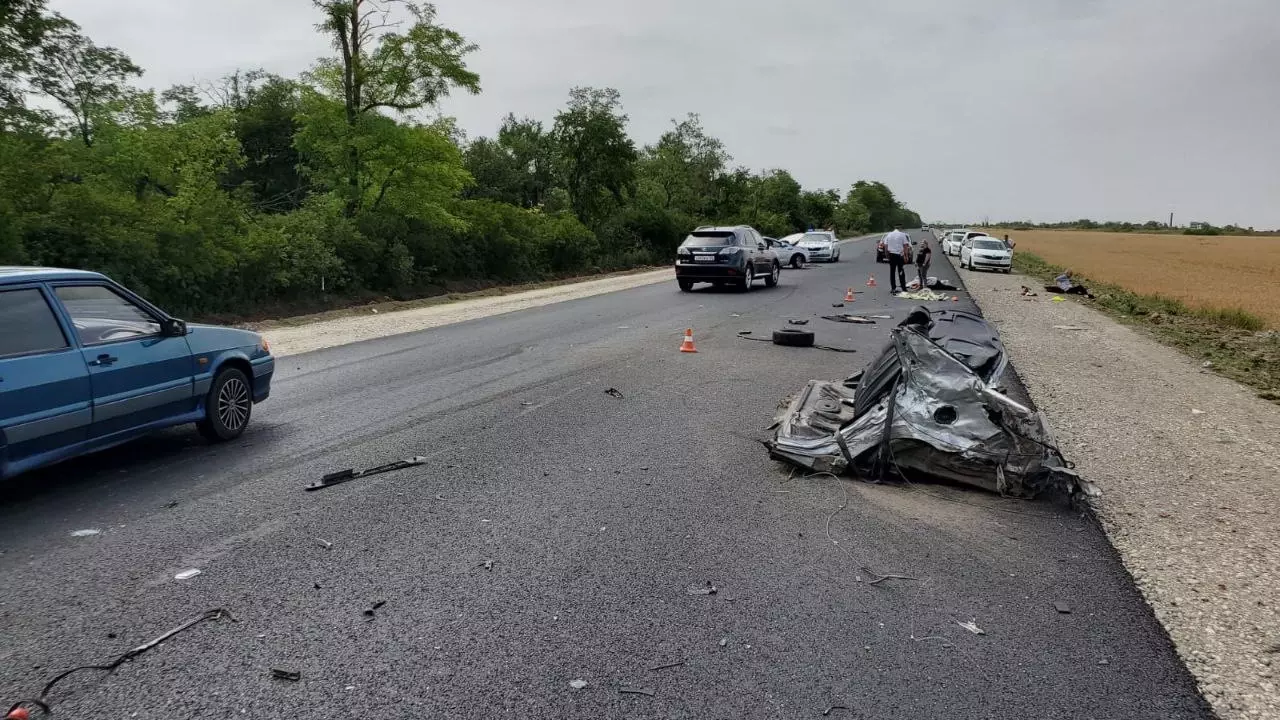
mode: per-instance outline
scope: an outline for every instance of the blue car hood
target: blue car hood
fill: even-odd
[[[235,348],[243,348],[250,357],[260,353],[265,354],[260,348],[262,338],[258,333],[246,330],[218,326],[189,323],[187,340],[193,353],[226,351]]]

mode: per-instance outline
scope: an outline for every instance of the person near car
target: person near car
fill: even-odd
[[[1014,249],[1015,244],[1010,238],[1008,234],[1003,235],[1003,241],[1006,247],[1010,250]]]
[[[906,292],[905,270],[904,266],[907,249],[910,245],[909,236],[895,226],[892,232],[888,233],[884,239],[886,252],[890,267],[889,271],[890,277],[891,293]]]
[[[931,261],[932,249],[927,239],[922,239],[915,260],[919,282],[919,287],[923,289],[927,286],[926,280]]]
[[[1069,268],[1055,278],[1055,285],[1046,285],[1046,290],[1050,292],[1057,292],[1083,295],[1091,299],[1095,297],[1084,286],[1076,282],[1073,273]]]

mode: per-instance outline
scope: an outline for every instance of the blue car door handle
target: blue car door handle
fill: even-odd
[[[92,366],[108,366],[116,362],[118,358],[105,353],[100,355],[94,360],[87,363]]]

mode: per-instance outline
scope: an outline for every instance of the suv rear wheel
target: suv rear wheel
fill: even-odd
[[[781,265],[775,261],[772,266],[771,273],[766,280],[766,286],[772,288],[778,285],[781,273]]]
[[[738,289],[742,292],[749,292],[752,288],[754,280],[754,269],[752,265],[748,264],[745,270],[744,278],[738,283]]]

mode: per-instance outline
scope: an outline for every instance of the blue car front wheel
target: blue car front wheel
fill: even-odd
[[[248,425],[252,411],[252,393],[250,383],[246,375],[239,368],[229,367],[221,370],[215,378],[205,402],[205,419],[196,425],[203,436],[212,441],[228,441],[240,436]]]

